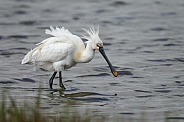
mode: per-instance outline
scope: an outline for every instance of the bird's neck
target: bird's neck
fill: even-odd
[[[85,63],[89,62],[93,59],[95,52],[95,51],[92,47],[92,43],[93,42],[89,41],[86,46],[86,47],[82,52],[81,50],[81,55],[78,61],[78,63]]]

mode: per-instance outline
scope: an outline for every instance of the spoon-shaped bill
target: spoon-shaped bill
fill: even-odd
[[[114,68],[111,63],[108,59],[103,48],[104,47],[99,47],[99,50],[102,55],[105,59],[109,66],[113,75],[116,77],[118,76],[118,73]]]

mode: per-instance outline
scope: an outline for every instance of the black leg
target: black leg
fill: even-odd
[[[59,84],[62,89],[66,89],[62,82],[62,72],[60,70],[59,75]]]
[[[52,89],[53,81],[57,73],[58,72],[54,72],[52,76],[49,81],[50,88]]]

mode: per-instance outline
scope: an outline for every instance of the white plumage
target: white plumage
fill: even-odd
[[[75,57],[76,51],[77,51],[85,48],[83,43],[81,39],[78,36],[74,35],[68,31],[68,30],[63,27],[62,28],[56,27],[56,29],[54,29],[51,25],[51,30],[46,29],[45,31],[46,33],[51,35],[55,37],[52,37],[48,38],[37,44],[39,46],[28,52],[28,53],[22,61],[22,64],[31,63],[32,65],[32,63],[41,68],[51,71],[60,71],[65,68],[69,68],[77,63],[76,55]],[[79,45],[80,47],[77,46]]]
[[[95,32],[94,26],[89,27],[89,29],[83,29],[89,34],[89,38],[88,36],[84,36],[83,38],[88,39],[86,47],[85,45],[81,38],[76,35],[73,34],[63,27],[61,28],[57,27],[54,29],[51,25],[50,30],[46,28],[45,33],[54,36],[44,40],[37,44],[36,45],[38,46],[27,53],[22,61],[22,64],[34,64],[36,68],[37,67],[45,69],[51,71],[55,72],[54,73],[50,80],[50,86],[52,89],[52,83],[56,73],[59,72],[61,73],[62,70],[67,69],[77,64],[78,63],[85,63],[91,61],[94,55],[96,49],[97,50],[98,50],[103,47],[103,43],[99,37],[99,26]],[[65,87],[62,83],[63,87],[63,88]],[[113,68],[113,72],[115,71]],[[112,68],[112,66],[109,67]],[[60,80],[62,79],[61,77]]]

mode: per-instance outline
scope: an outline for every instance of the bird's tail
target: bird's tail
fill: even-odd
[[[28,52],[25,56],[21,63],[22,64],[32,63],[31,62],[32,50]]]

